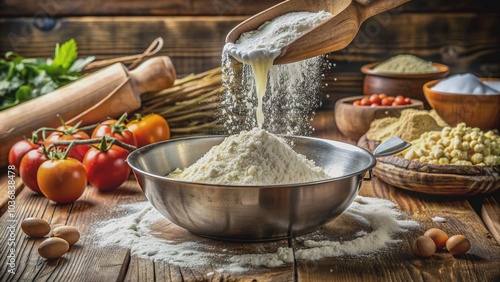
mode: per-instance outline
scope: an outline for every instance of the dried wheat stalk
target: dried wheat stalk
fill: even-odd
[[[222,131],[222,127],[217,118],[218,109],[220,108],[219,99],[224,90],[222,86],[222,69],[220,67],[198,74],[192,74],[176,80],[173,87],[154,93],[149,93],[141,96],[142,106],[139,111],[144,114],[153,113],[159,114],[166,118],[171,128],[172,137],[179,137],[187,135],[200,135]]]

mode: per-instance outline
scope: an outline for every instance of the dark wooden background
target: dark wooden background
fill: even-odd
[[[139,53],[145,50],[153,39],[159,36],[164,37],[165,45],[160,53],[172,57],[179,76],[211,69],[220,65],[220,55],[227,32],[244,19],[281,1],[205,0],[149,0],[143,1],[127,0],[0,0],[0,52],[15,51],[25,56],[36,57],[51,57],[55,43],[76,38],[81,56],[94,55],[99,59],[103,59]],[[368,20],[363,24],[355,40],[344,50],[329,54],[329,60],[336,65],[326,76],[328,97],[322,108],[331,109],[338,98],[362,93],[362,75],[359,68],[364,64],[385,59],[397,54],[410,53],[431,61],[447,64],[453,73],[471,72],[483,77],[500,77],[500,12],[495,0],[448,0],[432,1],[414,0],[400,7]]]

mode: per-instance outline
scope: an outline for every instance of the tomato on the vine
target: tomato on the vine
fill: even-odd
[[[56,128],[57,131],[52,132],[50,135],[45,138],[44,143],[45,147],[47,148],[52,144],[59,141],[63,141],[84,140],[90,138],[88,134],[83,131],[79,129],[79,123],[74,126],[67,125],[62,118],[60,118],[62,125]],[[74,158],[81,162],[85,153],[91,148],[87,145],[75,145],[69,153],[69,157]],[[64,150],[69,146],[57,146],[60,150]]]
[[[138,114],[136,119],[131,121],[127,124],[127,128],[134,134],[137,140],[139,148],[149,144],[170,139],[170,128],[167,121],[161,116],[157,114],[150,114],[143,117]]]
[[[137,140],[133,133],[127,128],[124,122],[126,115],[122,115],[119,120],[111,119],[105,121],[101,123],[93,130],[92,134],[92,138],[99,138],[105,136],[110,136],[115,138],[123,142],[137,147],[138,145]]]
[[[41,164],[48,160],[48,159],[44,153],[42,147],[37,149],[33,149],[26,153],[22,159],[19,168],[20,172],[20,176],[24,184],[29,188],[35,192],[41,193],[38,183],[37,178],[37,173],[39,168]]]
[[[119,187],[126,181],[130,173],[130,168],[126,162],[126,159],[130,152],[123,148],[113,144],[110,148],[101,148],[109,145],[104,143],[97,147],[92,147],[85,156],[82,163],[85,169],[90,184],[100,190],[111,190]]]
[[[39,148],[40,146],[39,144],[34,142],[31,140],[21,140],[17,142],[10,148],[8,156],[8,162],[9,164],[14,166],[14,171],[19,174],[20,170],[20,164],[22,160],[23,157],[31,150]]]
[[[71,203],[77,200],[83,193],[87,185],[87,178],[84,166],[78,160],[71,158],[64,158],[62,159],[54,159],[43,162],[40,166],[37,173],[37,179],[39,187],[43,195],[49,199],[58,203]]]

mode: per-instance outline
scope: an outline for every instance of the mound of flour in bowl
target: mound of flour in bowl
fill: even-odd
[[[195,163],[184,170],[178,169],[171,173],[168,177],[186,181],[230,185],[264,185],[297,183],[321,180],[329,177],[321,167],[316,166],[312,160],[308,160],[305,156],[298,154],[281,138],[262,129],[255,128],[250,131],[243,131],[239,134],[229,136],[220,144],[214,147]]]

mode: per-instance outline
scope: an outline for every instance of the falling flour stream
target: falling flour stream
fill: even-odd
[[[332,17],[332,14],[324,11],[315,13],[307,12],[296,12],[285,14],[263,24],[256,30],[250,31],[242,34],[236,43],[227,43],[224,48],[223,53],[228,53],[239,61],[246,64],[251,65],[254,75],[255,85],[258,101],[256,114],[258,127],[261,129],[264,123],[263,100],[267,87],[267,80],[269,71],[273,65],[274,59],[280,55],[282,47],[293,40],[322,22]]]

